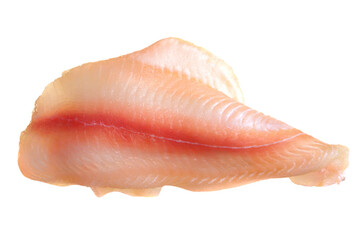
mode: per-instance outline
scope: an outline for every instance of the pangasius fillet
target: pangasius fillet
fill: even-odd
[[[344,146],[327,144],[284,123],[248,107],[242,103],[242,95],[236,76],[228,65],[204,49],[176,38],[168,38],[159,41],[143,50],[108,60],[85,64],[64,72],[62,76],[47,86],[41,96],[37,99],[31,122],[21,136],[18,162],[22,173],[28,178],[56,185],[69,185],[76,184],[91,187],[97,196],[101,196],[113,190],[136,196],[153,196],[158,194],[163,186],[170,185],[194,191],[209,191],[233,187],[265,179],[289,177],[294,183],[309,186],[320,186],[338,183],[343,180],[343,172],[348,165],[348,149]]]

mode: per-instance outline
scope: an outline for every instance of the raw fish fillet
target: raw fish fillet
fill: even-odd
[[[21,136],[18,162],[21,172],[28,178],[56,185],[69,185],[76,184],[90,187],[98,197],[110,192],[117,191],[136,196],[157,196],[164,185],[171,185],[193,191],[210,191],[233,187],[265,179],[289,177],[294,183],[309,186],[320,186],[338,183],[343,180],[343,172],[348,165],[348,149],[344,146],[326,144],[284,123],[241,104],[243,98],[236,76],[228,65],[207,51],[192,44],[176,38],[166,38],[142,50],[117,58],[81,65],[63,73],[61,77],[48,85],[36,102],[31,122]]]

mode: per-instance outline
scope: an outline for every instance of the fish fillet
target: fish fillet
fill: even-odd
[[[47,86],[41,96],[37,99],[31,122],[21,136],[18,163],[21,171],[27,178],[57,185],[71,185],[76,184],[90,187],[98,197],[113,191],[118,191],[135,196],[156,196],[166,184],[194,191],[210,191],[233,187],[265,179],[289,177],[294,183],[309,186],[320,186],[338,183],[343,180],[343,172],[348,165],[348,149],[341,145],[326,144],[284,123],[250,108],[242,103],[243,97],[236,76],[228,65],[204,49],[177,38],[168,38],[159,41],[143,50],[108,60],[85,64],[64,72],[62,76]]]

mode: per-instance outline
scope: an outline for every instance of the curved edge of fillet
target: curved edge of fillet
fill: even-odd
[[[91,187],[92,190],[97,197],[101,197],[109,193],[114,192],[121,192],[128,195],[132,196],[141,197],[155,197],[159,195],[161,191],[162,187],[154,188],[134,189],[123,189],[104,187]]]
[[[189,77],[194,78],[222,92],[228,96],[242,103],[244,102],[244,97],[237,78],[231,66],[229,66],[226,62],[207,50],[192,43],[175,37],[169,37],[160,40],[149,46],[139,51],[126,55],[144,64],[185,74]]]
[[[348,159],[349,153],[349,149],[342,145],[331,145],[332,149],[331,153],[324,158],[324,161],[328,161],[330,163],[325,167],[320,169],[306,174],[290,177],[291,181],[296,184],[306,186],[326,186],[331,185],[336,183],[338,184],[344,180],[345,180],[343,173],[349,164]]]

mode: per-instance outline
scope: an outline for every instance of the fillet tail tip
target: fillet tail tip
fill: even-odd
[[[326,186],[331,185],[336,183],[338,184],[346,179],[343,174],[344,170],[349,166],[348,158],[349,154],[349,149],[342,145],[331,145],[331,152],[325,160],[330,163],[325,167],[315,171],[302,175],[291,177],[290,178],[292,182],[299,185],[310,186]]]

